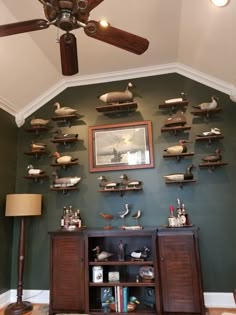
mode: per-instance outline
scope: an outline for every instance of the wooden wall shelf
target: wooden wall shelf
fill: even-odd
[[[161,132],[171,132],[175,134],[176,136],[177,132],[181,131],[190,130],[191,128],[191,126],[174,126],[172,127],[163,127],[161,128]]]
[[[198,136],[196,137],[196,141],[200,141],[201,142],[205,141],[209,143],[207,144],[211,144],[214,141],[222,139],[224,139],[224,136],[222,135],[212,135],[210,136]]]
[[[132,188],[124,188],[108,189],[102,189],[98,190],[98,192],[107,193],[107,192],[114,193],[120,193],[121,197],[122,196],[127,192],[132,191],[141,191],[142,189],[142,187],[134,187]]]
[[[39,134],[40,132],[44,132],[49,130],[49,127],[45,126],[33,126],[29,128],[26,128],[25,131],[27,132]]]
[[[183,186],[183,185],[191,183],[195,183],[197,181],[193,179],[191,180],[176,181],[172,180],[174,181],[166,180],[165,183],[168,184],[178,184],[181,189]]]
[[[124,112],[131,112],[136,111],[137,107],[137,103],[132,102],[128,103],[114,104],[102,106],[97,106],[96,109],[99,112],[101,112],[105,114],[110,114]]]
[[[79,119],[78,115],[74,114],[70,115],[60,116],[55,116],[51,118],[54,121],[58,122],[62,122],[70,127],[72,122],[73,121]]]
[[[195,116],[204,116],[208,119],[213,114],[218,113],[222,111],[222,108],[217,108],[213,109],[203,109],[205,110],[198,109],[191,111],[191,115],[192,114]]]
[[[185,152],[187,153],[173,154],[163,154],[163,158],[175,158],[179,161],[182,160],[180,159],[188,156],[192,156],[196,153],[192,152]]]
[[[228,163],[224,162],[206,162],[204,163],[200,163],[199,166],[201,168],[207,168],[213,170],[218,167],[220,167],[228,165]]]
[[[52,139],[51,142],[54,143],[63,144],[65,145],[69,143],[73,143],[78,141],[78,138],[74,138],[76,137],[72,138],[58,139]]]
[[[36,150],[32,151],[24,152],[25,155],[36,156],[34,157],[39,158],[43,155],[47,154],[48,152],[44,150]]]
[[[50,187],[51,192],[52,191],[56,191],[61,192],[64,194],[66,194],[70,191],[77,191],[80,189],[76,186],[71,186],[73,187]]]
[[[77,165],[78,165],[78,162],[74,161],[75,162],[63,163],[51,163],[50,165],[53,167],[60,167],[65,169],[72,166]]]
[[[178,101],[180,102],[166,103],[159,104],[159,108],[162,109],[172,108],[171,109],[172,111],[176,111],[175,110],[180,108],[185,107],[187,106],[189,102],[187,101]]]
[[[49,177],[49,176],[45,174],[39,174],[35,175],[27,175],[23,177],[26,179],[35,180],[33,181],[38,182],[42,180],[50,178]]]

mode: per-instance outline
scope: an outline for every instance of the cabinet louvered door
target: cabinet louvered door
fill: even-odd
[[[85,308],[84,272],[84,237],[78,233],[74,233],[66,232],[68,233],[54,234],[51,235],[51,257],[50,280],[50,314],[61,312],[67,312],[83,313]]]
[[[199,261],[198,248],[196,243],[195,234],[191,232],[174,232],[170,232],[158,233],[160,268],[162,292],[163,312],[174,313],[191,313],[204,314],[203,297],[201,283],[201,277],[199,265]]]

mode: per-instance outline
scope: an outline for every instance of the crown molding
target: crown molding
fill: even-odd
[[[0,97],[0,106],[2,104],[2,108],[11,114],[15,116],[17,126],[20,127],[24,124],[26,118],[31,115],[42,106],[64,90],[69,87],[88,85],[109,82],[152,76],[167,74],[172,73],[177,73],[205,85],[215,89],[226,94],[231,95],[232,91],[235,86],[199,71],[180,63],[171,63],[167,64],[153,66],[114,72],[102,73],[92,75],[69,77],[62,80],[57,83],[40,96],[27,105],[24,109],[19,112],[16,111],[16,107],[6,102],[2,102]]]

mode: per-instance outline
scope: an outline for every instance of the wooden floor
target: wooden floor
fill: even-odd
[[[232,309],[213,308],[211,308],[206,310],[206,315],[236,315],[236,308]],[[46,304],[38,304],[34,305],[33,311],[25,314],[26,315],[48,315],[48,305]],[[4,309],[0,310],[0,315],[3,315],[4,313]],[[115,314],[114,312],[113,314]]]

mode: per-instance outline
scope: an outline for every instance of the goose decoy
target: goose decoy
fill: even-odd
[[[59,177],[57,173],[55,172],[53,172],[52,175],[52,186],[55,187],[71,187],[75,186],[81,181],[81,177]]]
[[[109,257],[113,256],[114,254],[109,252],[103,251],[101,251],[100,246],[97,246],[92,250],[96,252],[95,254],[96,258],[95,256],[95,261],[107,261]]]
[[[60,152],[57,152],[57,151],[53,153],[53,155],[55,158],[55,162],[59,164],[64,164],[74,162],[78,160],[78,158],[74,158],[70,156],[66,155],[62,156],[58,153]]]
[[[142,250],[138,250],[131,252],[130,256],[134,259],[137,260],[143,260],[149,257],[150,249],[146,246],[144,246]]]
[[[214,162],[218,162],[222,160],[222,157],[220,149],[216,149],[215,154],[210,155],[204,158],[202,158],[202,162],[203,161],[206,163]]]
[[[34,168],[35,167],[31,164],[30,163],[27,167],[28,173],[30,175],[38,175],[44,173],[44,172],[43,170]]]
[[[142,181],[136,180],[129,180],[127,175],[126,174],[122,174],[120,177],[121,180],[122,178],[121,184],[120,182],[121,186],[122,186],[126,188],[136,188],[141,186],[142,185]]]
[[[217,135],[221,135],[221,130],[218,128],[211,128],[211,130],[209,131],[204,132],[201,134],[196,136],[200,137],[213,136]]]
[[[53,106],[57,106],[56,107],[55,111],[54,111],[56,115],[61,116],[72,115],[77,113],[77,110],[73,109],[69,107],[61,107],[59,102],[55,102],[53,105]]]
[[[130,90],[133,86],[134,85],[130,82],[129,82],[125,90],[126,91],[119,91],[109,92],[98,97],[100,100],[108,104],[116,104],[129,102],[133,102],[134,96],[134,92],[133,94]]]
[[[107,181],[106,177],[102,175],[103,176],[98,177],[99,182],[100,180],[99,186],[104,189],[115,189],[119,187],[120,183],[115,182]]]
[[[59,140],[61,140],[73,138],[78,138],[78,134],[74,134],[62,133],[61,129],[57,129],[54,133],[55,133],[54,138],[54,139]]]
[[[182,140],[179,140],[178,145],[172,146],[165,149],[163,150],[169,154],[177,154],[186,153],[187,151],[187,145],[186,147],[185,143],[190,143],[192,142],[184,139],[180,139]]]
[[[191,107],[196,108],[202,110],[209,110],[214,109],[218,106],[219,98],[215,96],[212,96],[211,98],[211,102],[207,102],[199,104],[199,105],[193,106]]]
[[[187,168],[185,173],[175,173],[163,176],[167,181],[179,181],[192,180],[193,178],[192,170],[194,167],[193,163],[192,165],[191,163]]]
[[[46,149],[47,145],[46,144],[37,142],[38,143],[32,143],[30,146],[32,151],[37,151],[42,150],[42,151]]]
[[[108,220],[108,225],[105,226],[104,229],[112,229],[112,227],[110,223],[111,221],[111,220],[115,217],[111,214],[101,212],[99,213],[101,217],[105,219],[107,222]]]
[[[140,303],[135,296],[131,296],[129,300],[129,302],[127,306],[127,308],[128,312],[132,312],[135,311],[136,307],[136,304],[140,304]]]
[[[167,104],[171,104],[174,103],[187,101],[186,94],[183,92],[181,92],[181,97],[179,98],[174,98],[163,101]]]
[[[134,214],[133,213],[132,218],[136,220],[136,225],[139,226],[140,226],[139,221],[139,219],[141,215],[141,210],[139,210]]]
[[[122,219],[122,224],[121,228],[122,228],[126,225],[125,222],[125,217],[128,215],[129,211],[129,205],[127,204],[125,204],[125,210],[123,211],[118,212],[118,216]]]
[[[31,126],[46,126],[49,122],[51,120],[49,120],[38,118],[34,119],[33,118],[30,122]]]
[[[183,112],[180,112],[180,111],[175,114],[174,114],[168,118],[166,120],[164,125],[167,127],[178,126],[182,126],[186,124],[186,119],[183,113]]]

